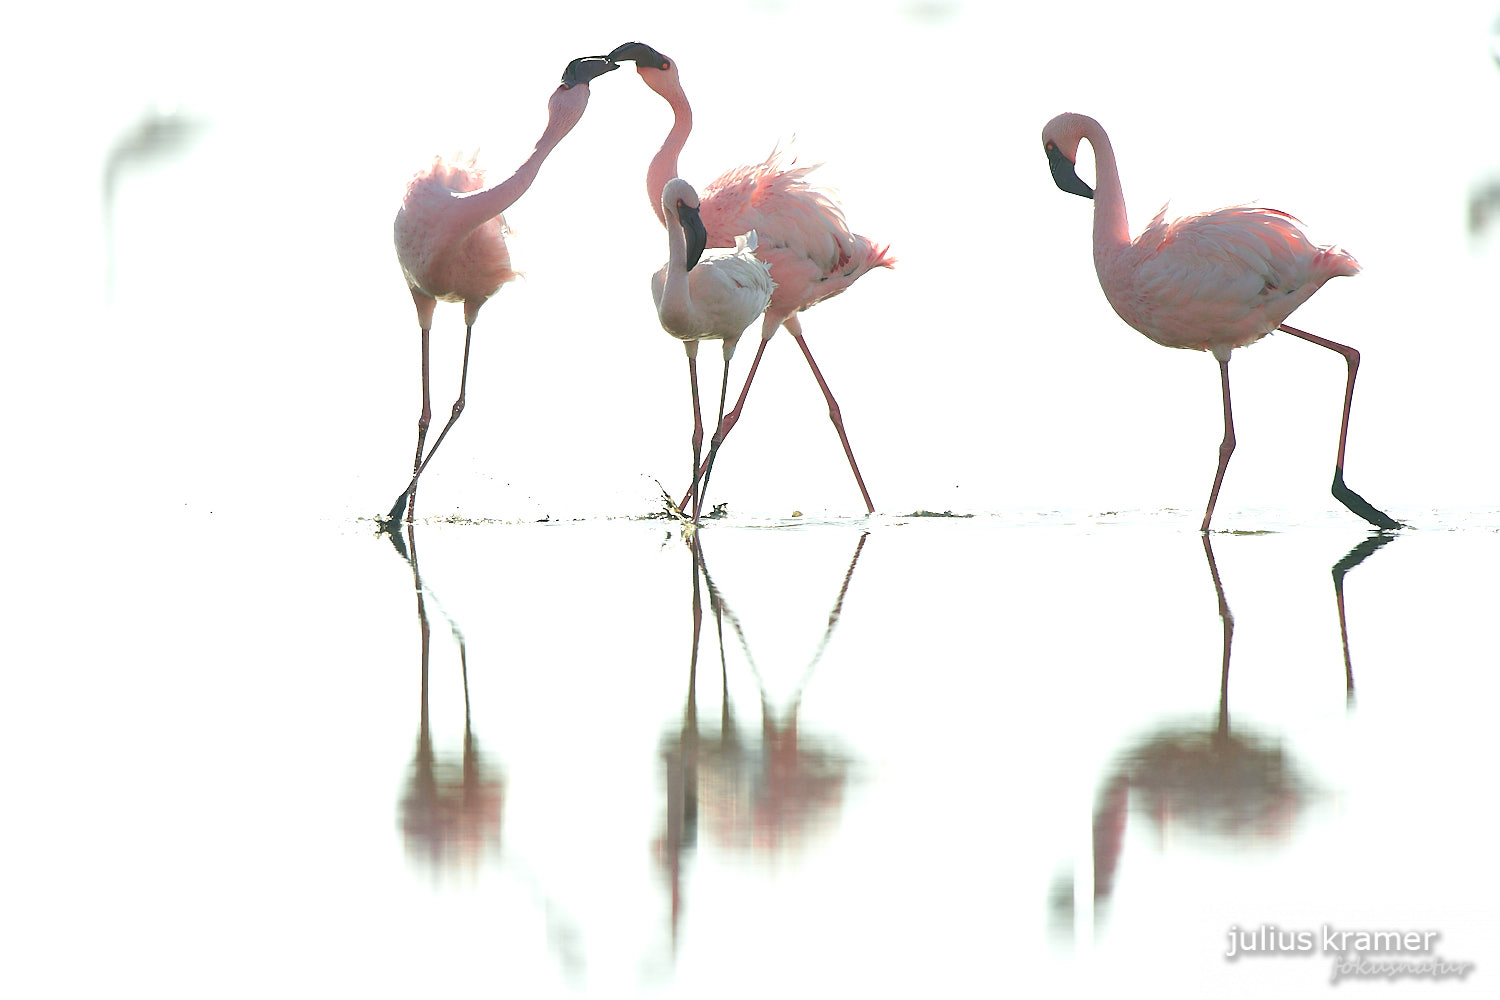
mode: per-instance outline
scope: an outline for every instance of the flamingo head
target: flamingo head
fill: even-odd
[[[1093,189],[1078,177],[1076,170],[1076,158],[1079,145],[1085,134],[1085,125],[1093,121],[1084,116],[1073,114],[1065,114],[1054,117],[1043,130],[1044,149],[1048,157],[1052,175],[1057,186],[1065,192],[1092,199],[1094,195]]]
[[[659,93],[663,93],[663,87],[674,87],[680,91],[675,61],[645,43],[631,42],[618,47],[611,52],[608,57],[613,62],[628,60],[635,63],[638,73],[651,89]]]
[[[581,119],[587,106],[590,92],[588,83],[597,77],[618,68],[617,64],[602,55],[573,59],[565,70],[560,83],[549,100],[549,120],[554,127],[561,127],[564,135]]]
[[[561,80],[561,87],[566,90],[581,85],[585,86],[594,79],[618,68],[617,62],[608,56],[591,56],[574,59],[567,66]]]
[[[701,219],[699,197],[690,183],[680,178],[674,178],[664,186],[662,194],[662,208],[665,215],[678,221],[684,231],[687,251],[686,270],[690,271],[699,261],[707,245],[707,230]]]

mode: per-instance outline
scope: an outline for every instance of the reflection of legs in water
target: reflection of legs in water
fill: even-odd
[[[675,954],[682,907],[681,878],[683,857],[695,845],[697,820],[699,737],[696,718],[696,673],[700,644],[702,617],[701,593],[696,538],[690,543],[694,554],[690,564],[692,575],[692,633],[690,649],[689,680],[681,728],[674,741],[669,737],[664,743],[662,755],[666,770],[666,815],[664,832],[657,843],[658,861],[665,870],[670,886],[670,925],[672,945]]]
[[[824,652],[842,613],[842,606],[859,559],[868,537],[869,532],[862,532],[859,538],[829,616],[825,630],[796,688],[796,696],[799,700],[802,691]],[[727,617],[738,638],[749,665],[764,696],[764,682],[751,654],[749,645],[742,627],[737,617],[724,600],[722,594],[714,584],[706,566],[702,552],[695,538],[695,545],[701,570],[709,588],[711,601],[719,628],[721,667],[723,663],[723,619]],[[727,697],[727,676],[725,692]]]
[[[842,605],[846,595],[858,561],[868,537],[869,532],[862,532],[856,546],[833,607],[829,614],[827,625],[813,656],[805,669],[796,689],[800,700],[800,693],[810,678],[813,671],[823,655],[833,631],[839,620],[842,610]]]
[[[1226,600],[1222,584],[1217,569],[1209,537],[1206,533],[1201,536],[1215,588],[1223,630],[1221,677],[1221,692],[1219,722],[1219,731],[1221,735],[1227,735],[1229,722],[1227,700],[1227,689],[1234,620]]]
[[[1381,547],[1394,539],[1395,535],[1383,532],[1368,536],[1332,566],[1332,574],[1336,598],[1346,676],[1346,704],[1352,708],[1354,701],[1354,682],[1349,648],[1343,589],[1345,575]]]
[[[418,566],[414,524],[408,522],[406,529],[408,542],[406,550],[402,552],[412,570],[420,635],[420,710],[419,743],[424,749],[418,752],[430,755],[429,698],[430,626],[426,611],[423,587]],[[392,530],[391,536],[399,551],[401,550],[398,533]]]
[[[386,530],[395,548],[412,569],[421,639],[421,679],[419,739],[399,806],[405,849],[410,858],[436,871],[451,868],[468,872],[499,849],[504,812],[505,781],[502,769],[486,756],[472,728],[465,636],[423,580],[419,569],[414,524],[407,522],[404,542],[399,530]],[[435,747],[429,722],[430,624],[428,606],[444,617],[458,650],[464,699],[464,735],[461,761]],[[577,925],[518,858],[509,857],[504,869],[527,889],[537,909],[545,914],[546,941],[568,980],[575,985],[583,981],[582,935]]]

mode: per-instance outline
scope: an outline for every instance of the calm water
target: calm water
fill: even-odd
[[[1225,959],[1230,929],[1438,931],[1430,957],[1477,963],[1465,981],[1399,983],[1394,992],[1484,993],[1498,956],[1490,769],[1496,754],[1493,610],[1500,592],[1482,568],[1500,557],[1500,514],[1447,512],[1395,537],[1365,534],[1349,517],[1299,525],[1263,512],[1229,512],[1278,530],[1197,537],[1194,512],[713,523],[700,533],[697,559],[675,522],[623,519],[541,524],[417,524],[413,564],[364,520],[263,526],[191,515],[128,532],[106,522],[35,534],[57,571],[33,579],[30,658],[13,670],[13,814],[6,855],[8,909],[26,916],[3,975],[26,996],[102,995],[129,981],[166,996],[467,991],[525,996],[983,994],[1094,989],[1124,980],[1156,983],[1162,995],[1322,995],[1334,960],[1322,952]],[[1234,624],[1228,655],[1210,553]],[[1334,583],[1342,570],[1346,656]]]

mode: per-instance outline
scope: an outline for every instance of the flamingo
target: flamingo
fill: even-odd
[[[769,265],[777,287],[763,316],[760,343],[734,408],[722,420],[711,439],[711,457],[738,420],[766,345],[778,328],[785,326],[800,347],[827,402],[829,412],[869,513],[875,511],[851,448],[837,404],[804,339],[797,313],[840,293],[873,268],[895,266],[887,250],[850,231],[840,206],[825,192],[811,187],[805,177],[816,167],[794,167],[777,148],[764,162],[729,170],[708,185],[701,198],[701,212],[709,247],[731,247],[737,236],[755,229],[759,240],[757,255]],[[659,220],[666,224],[661,195],[668,181],[678,176],[677,159],[692,129],[692,114],[674,61],[643,42],[631,42],[613,49],[608,59],[633,61],[644,83],[668,102],[675,119],[663,144],[647,168],[648,196]],[[695,482],[707,470],[697,469]]]
[[[1250,205],[1238,205],[1166,222],[1164,206],[1137,240],[1131,241],[1117,164],[1108,137],[1096,119],[1067,112],[1052,119],[1042,132],[1055,184],[1063,191],[1094,200],[1094,256],[1097,275],[1109,303],[1126,323],[1164,347],[1212,351],[1220,366],[1224,423],[1217,470],[1200,531],[1207,531],[1235,440],[1231,410],[1228,365],[1232,349],[1254,343],[1277,329],[1342,354],[1347,362],[1348,372],[1332,493],[1349,510],[1384,530],[1402,526],[1344,485],[1343,470],[1350,409],[1360,352],[1284,324],[1288,316],[1331,278],[1360,272],[1358,261],[1339,248],[1312,245],[1295,218],[1283,212]],[[1095,154],[1097,193],[1077,176],[1075,165],[1078,146],[1087,138]]]
[[[415,304],[421,331],[422,400],[413,477],[391,508],[385,523],[396,521],[405,505],[407,520],[414,515],[417,481],[463,410],[472,331],[479,309],[501,286],[515,278],[504,237],[507,228],[502,214],[530,188],[547,156],[581,119],[588,103],[590,80],[619,67],[603,57],[584,57],[570,62],[548,104],[548,123],[529,157],[504,181],[486,186],[484,173],[471,157],[466,163],[439,158],[412,177],[395,220],[394,233],[397,256]],[[429,332],[437,300],[464,303],[466,331],[460,389],[449,419],[424,459],[423,447],[431,415],[429,384]]]
[[[693,522],[698,522],[702,498],[706,492],[720,438],[714,437],[700,489],[696,485],[703,433],[699,402],[696,362],[699,340],[722,340],[724,368],[718,413],[719,422],[723,420],[730,360],[744,331],[769,307],[775,287],[768,264],[755,256],[758,240],[755,229],[736,238],[734,250],[704,253],[708,234],[700,216],[701,201],[690,183],[675,177],[662,190],[661,207],[668,234],[669,260],[652,278],[652,292],[661,326],[684,344],[689,368],[694,419],[693,444]]]

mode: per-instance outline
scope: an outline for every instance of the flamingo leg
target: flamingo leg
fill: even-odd
[[[1396,529],[1403,525],[1374,507],[1344,484],[1343,475],[1346,441],[1353,393],[1360,356],[1357,349],[1318,337],[1284,324],[1278,327],[1281,331],[1342,354],[1347,361],[1348,373],[1334,477],[1331,493],[1351,511],[1381,529]]]
[[[697,525],[700,511],[701,493],[697,488],[696,478],[700,460],[703,432],[696,366],[696,342],[685,342],[690,378],[694,428],[692,438],[693,457],[692,466],[694,477],[693,487],[689,491],[689,495],[693,500],[693,523]],[[695,566],[695,589],[697,571]]]
[[[408,487],[394,502],[387,520],[394,520],[408,499],[415,491],[419,477],[433,457],[451,428],[461,414],[465,406],[466,384],[472,336],[472,322],[466,326],[466,334],[459,394],[452,408],[451,416],[440,433],[432,448],[417,468]],[[424,362],[424,399],[426,383],[425,375],[426,367]]]
[[[429,369],[429,329],[424,326],[421,330],[421,372],[422,406],[419,416],[417,441],[413,469],[414,477],[420,468],[423,456],[424,444],[431,417]],[[406,515],[407,522],[413,519],[416,493],[414,488],[407,493],[408,501]],[[392,520],[397,516],[399,503],[393,509],[388,520]]]
[[[1227,355],[1217,358],[1220,365],[1225,432],[1219,451],[1219,461],[1211,492],[1200,531],[1207,532],[1228,462],[1235,448],[1236,442],[1233,428],[1228,369],[1229,359]]]
[[[712,469],[718,448],[723,439],[717,435],[711,441],[709,454],[704,466],[702,478],[702,487],[698,495],[700,499],[707,491]],[[729,370],[728,358],[726,356],[722,379],[719,405],[716,426],[723,422]]]
[[[729,431],[738,420],[751,384],[766,347],[769,341],[779,325],[768,316],[763,326],[761,343],[758,348],[735,406],[730,413],[722,417],[711,440],[710,455],[714,455]],[[696,470],[693,486],[696,486],[698,477],[703,476],[706,471],[706,464]],[[691,493],[691,486],[689,494],[685,494],[681,506],[686,504],[687,498]]]
[[[804,339],[800,330],[800,323],[794,315],[786,321],[787,328],[801,349],[824,395],[829,407],[829,416],[835,427],[867,508],[867,513],[874,514],[874,507],[859,470],[841,418],[841,412]]]

